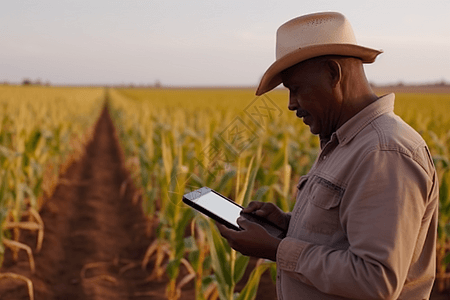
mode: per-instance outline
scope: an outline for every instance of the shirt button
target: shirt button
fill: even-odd
[[[326,154],[323,158],[324,161],[327,157]]]

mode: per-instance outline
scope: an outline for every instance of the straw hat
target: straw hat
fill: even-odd
[[[350,56],[359,58],[365,63],[372,63],[382,51],[361,46],[357,44],[351,25],[347,19],[342,14],[334,12],[325,12],[323,13],[316,13],[303,16],[293,19],[280,26],[277,31],[276,52],[276,60],[267,70],[263,76],[256,92],[258,96],[270,91],[282,82],[280,73],[284,70],[302,61],[315,57],[326,55],[335,55]]]

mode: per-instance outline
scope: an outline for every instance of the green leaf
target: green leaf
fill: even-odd
[[[181,259],[177,258],[168,262],[166,269],[166,272],[168,276],[170,279],[174,279],[178,277],[180,262],[181,264]]]
[[[277,275],[277,270],[276,263],[272,263],[274,264],[271,264],[270,268],[270,272],[271,278],[274,283],[276,283]]]
[[[445,205],[449,203],[450,201],[449,196],[449,192],[447,180],[448,175],[447,177],[448,172],[445,172],[440,185],[439,191],[440,203]]]
[[[189,237],[184,238],[184,246],[187,251],[193,251],[197,250],[197,246],[195,240],[193,236],[189,236]]]
[[[269,186],[263,186],[261,187],[256,191],[255,196],[253,199],[255,201],[262,201],[263,196],[267,193],[270,188]]]
[[[228,245],[224,243],[214,224],[211,220],[207,220],[202,217],[197,220],[200,227],[205,231],[207,238],[208,243],[210,247],[210,251],[212,266],[218,285],[217,285],[219,294],[222,299],[230,299],[227,297],[229,288],[233,284],[231,276],[231,270],[229,260],[231,249]]]
[[[203,263],[203,270],[210,270],[210,269],[212,266],[212,260],[210,255],[209,255],[205,257]]]
[[[442,263],[446,266],[450,264],[450,252],[448,253],[447,253],[442,262],[444,262]]]
[[[229,254],[231,250],[227,243],[225,243],[220,235],[214,225],[210,221],[212,229],[211,229],[213,242],[214,244],[212,248],[215,248],[216,255],[219,268],[219,270],[227,286],[231,286],[233,283],[231,275],[231,270],[229,260],[230,256]],[[215,264],[213,261],[213,267]],[[210,250],[212,253],[211,249]]]
[[[42,135],[40,130],[39,129],[35,129],[27,141],[25,145],[26,152],[30,153],[34,153],[36,149],[40,139]]]
[[[190,174],[190,184],[191,186],[200,187],[205,186],[205,183],[202,178],[197,175],[194,173],[192,174]]]
[[[237,300],[251,300],[255,299],[260,280],[261,277],[264,272],[269,268],[271,263],[263,263],[255,268],[252,272],[245,286],[241,292]]]
[[[444,231],[447,237],[450,237],[450,223],[446,223],[448,224],[445,224],[444,229]]]
[[[450,216],[450,202],[448,182],[448,171],[446,171],[443,176],[441,182],[439,190],[439,198],[440,218],[442,219],[449,220]]]
[[[440,240],[442,238],[443,232],[441,224],[439,223],[441,223],[439,220],[438,225],[437,231],[438,235],[438,239]]]
[[[235,262],[234,273],[234,282],[239,282],[241,278],[242,278],[244,274],[249,261],[249,257],[247,256],[242,255],[238,254]]]
[[[176,237],[181,240],[183,240],[184,234],[187,227],[189,223],[192,219],[194,216],[194,212],[192,209],[185,207],[181,208],[180,209],[181,217],[178,221],[175,228],[176,232]]]
[[[248,183],[246,188],[242,204],[245,208],[247,206],[250,200],[254,185],[257,172],[260,163],[258,160],[253,167],[249,177]]]
[[[231,170],[229,171],[223,175],[219,183],[214,189],[215,190],[219,192],[221,192],[226,186],[229,181],[236,175],[236,171],[235,170]]]
[[[216,278],[214,274],[207,276],[202,279],[202,289],[205,290],[211,283],[216,282]]]
[[[200,254],[199,250],[195,250],[190,252],[189,253],[188,257],[189,261],[194,269],[194,270],[198,270],[199,264],[199,258]]]
[[[284,158],[285,154],[283,149],[281,149],[276,155],[273,160],[273,162],[271,165],[271,170],[275,171],[276,170],[280,169],[284,164]]]
[[[7,194],[8,172],[7,170],[1,170],[1,177],[0,196],[0,207],[4,207],[6,203],[7,196],[5,195]],[[1,221],[0,223],[1,225]]]

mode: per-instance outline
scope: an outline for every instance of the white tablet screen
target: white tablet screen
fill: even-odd
[[[192,201],[198,205],[213,213],[232,224],[233,224],[237,227],[239,227],[236,220],[240,216],[241,208],[228,200],[222,197],[211,191]]]

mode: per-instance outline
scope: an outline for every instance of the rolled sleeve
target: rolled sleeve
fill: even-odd
[[[297,239],[286,237],[280,243],[278,247],[277,254],[277,264],[279,268],[288,271],[293,272],[297,269],[297,265],[299,261],[300,256],[303,250],[303,249],[309,244],[305,242]]]

